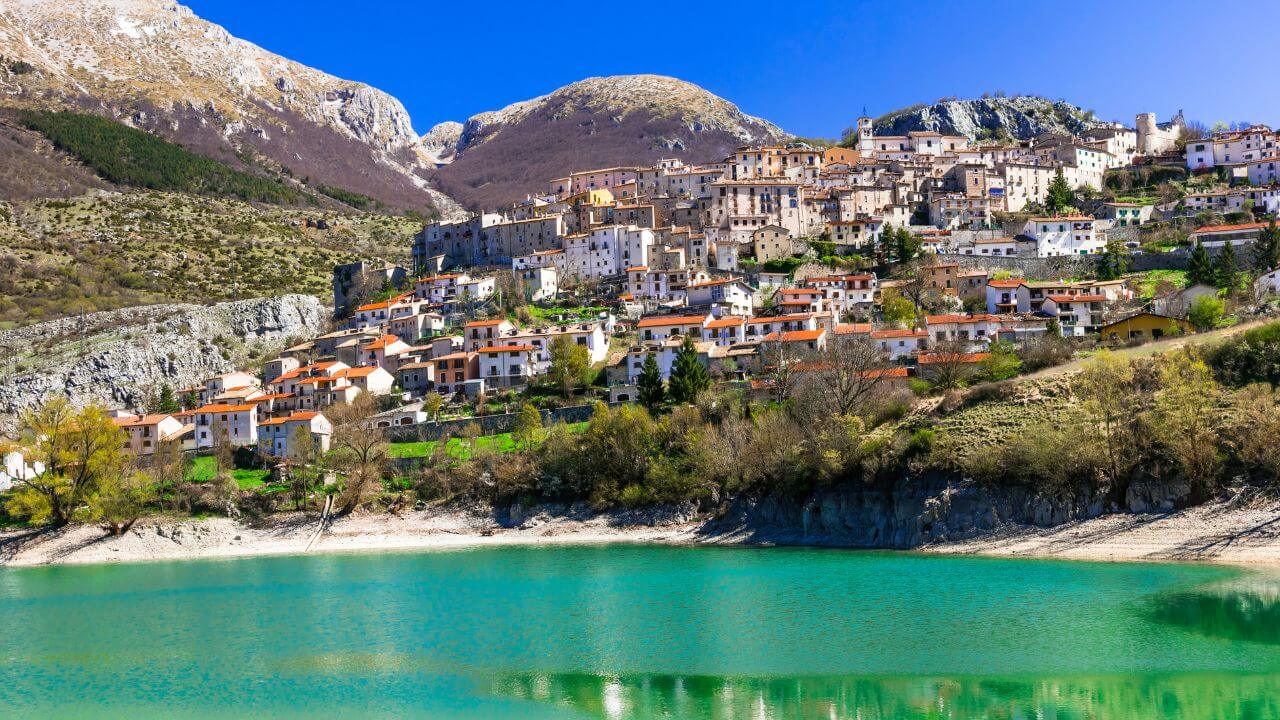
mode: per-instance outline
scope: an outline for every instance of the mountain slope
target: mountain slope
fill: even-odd
[[[455,123],[441,123],[423,138],[424,150],[439,162],[448,162],[435,173],[442,191],[472,207],[490,208],[545,189],[549,181],[572,172],[597,167],[650,163],[664,157],[677,157],[692,161],[716,161],[741,144],[778,142],[788,135],[769,122],[742,113],[735,105],[693,84],[663,76],[637,75],[585,79],[538,98],[512,104],[502,110],[477,114],[460,127]]]
[[[974,139],[1028,139],[1044,133],[1080,134],[1088,129],[1113,125],[1097,120],[1091,113],[1069,103],[1032,96],[1017,96],[942,101],[929,105],[919,105],[893,112],[876,119],[875,132],[882,135],[902,135],[912,131],[930,131],[967,136]]]
[[[82,109],[113,117],[172,139],[193,150],[228,162],[241,155],[299,178],[368,195],[394,206],[422,210],[431,206],[430,194],[419,174],[423,157],[407,113],[397,99],[366,85],[340,79],[273,54],[233,36],[219,26],[200,19],[186,7],[167,0],[0,0],[0,97],[13,106]]]

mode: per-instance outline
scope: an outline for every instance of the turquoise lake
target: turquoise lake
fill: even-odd
[[[606,546],[483,549],[411,554],[339,555],[108,566],[0,569],[0,716],[33,718],[860,718],[1280,718],[1280,577],[1201,565],[1113,564],[968,558],[830,550]]]

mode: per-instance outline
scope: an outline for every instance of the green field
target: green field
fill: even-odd
[[[194,458],[187,474],[187,482],[209,482],[217,475],[216,460],[213,456],[201,456]],[[258,469],[250,468],[238,468],[232,471],[232,476],[241,490],[255,489],[262,486],[270,474],[270,470],[265,468]]]

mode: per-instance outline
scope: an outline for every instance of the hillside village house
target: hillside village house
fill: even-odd
[[[639,339],[646,342],[659,341],[664,341],[676,335],[692,337],[696,340],[701,338],[703,327],[714,319],[710,313],[703,315],[681,316],[657,316],[644,318],[637,323],[636,328]]]
[[[125,446],[130,453],[139,456],[153,454],[162,443],[179,440],[184,431],[191,430],[173,415],[164,413],[139,416],[121,416],[113,419],[114,424],[125,432],[127,438]]]
[[[693,307],[715,305],[726,309],[728,313],[745,316],[752,314],[754,290],[739,278],[724,278],[689,284],[686,288],[686,305]]]
[[[896,361],[912,356],[927,347],[928,335],[927,330],[911,328],[912,329],[884,329],[871,331],[870,338],[875,344],[888,354],[891,360]]]
[[[1268,223],[1245,223],[1241,224],[1207,226],[1199,228],[1189,236],[1189,242],[1193,243],[1199,243],[1208,248],[1221,248],[1228,242],[1237,247],[1254,243],[1263,231],[1268,227]]]
[[[295,454],[299,433],[306,432],[311,436],[312,452],[321,453],[329,451],[333,427],[330,421],[320,412],[296,412],[287,416],[268,419],[259,426],[259,452],[267,457],[288,458]]]
[[[433,358],[432,362],[435,363],[434,382],[435,389],[442,394],[450,395],[462,392],[467,384],[480,378],[479,360],[476,353],[461,351]]]
[[[1041,313],[1058,320],[1063,336],[1082,336],[1096,332],[1104,324],[1103,309],[1107,299],[1102,294],[1087,294],[1065,295],[1054,294],[1046,297],[1041,307]]]
[[[253,404],[236,405],[213,404],[201,406],[195,410],[195,428],[196,450],[210,449],[225,441],[236,447],[257,445],[258,436],[257,410]]]
[[[490,345],[503,336],[511,333],[516,328],[510,321],[503,319],[490,319],[486,320],[474,320],[466,323],[464,327],[464,350],[473,351],[480,347]]]
[[[1091,216],[1062,216],[1060,217],[1034,217],[1028,220],[1023,230],[1023,234],[1035,240],[1037,257],[1047,257],[1093,254],[1101,252],[1105,247],[1105,238],[1096,232],[1095,219]]]

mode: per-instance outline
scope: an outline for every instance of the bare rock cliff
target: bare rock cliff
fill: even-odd
[[[317,334],[329,314],[319,298],[306,295],[288,295],[205,306],[183,304],[143,306],[62,319],[0,333],[0,426],[11,426],[15,417],[50,396],[65,396],[77,403],[99,403],[112,407],[137,407],[166,383],[175,390],[196,384],[208,376],[242,367],[248,358],[281,349],[287,339]],[[16,351],[15,361],[9,358],[8,350]]]

